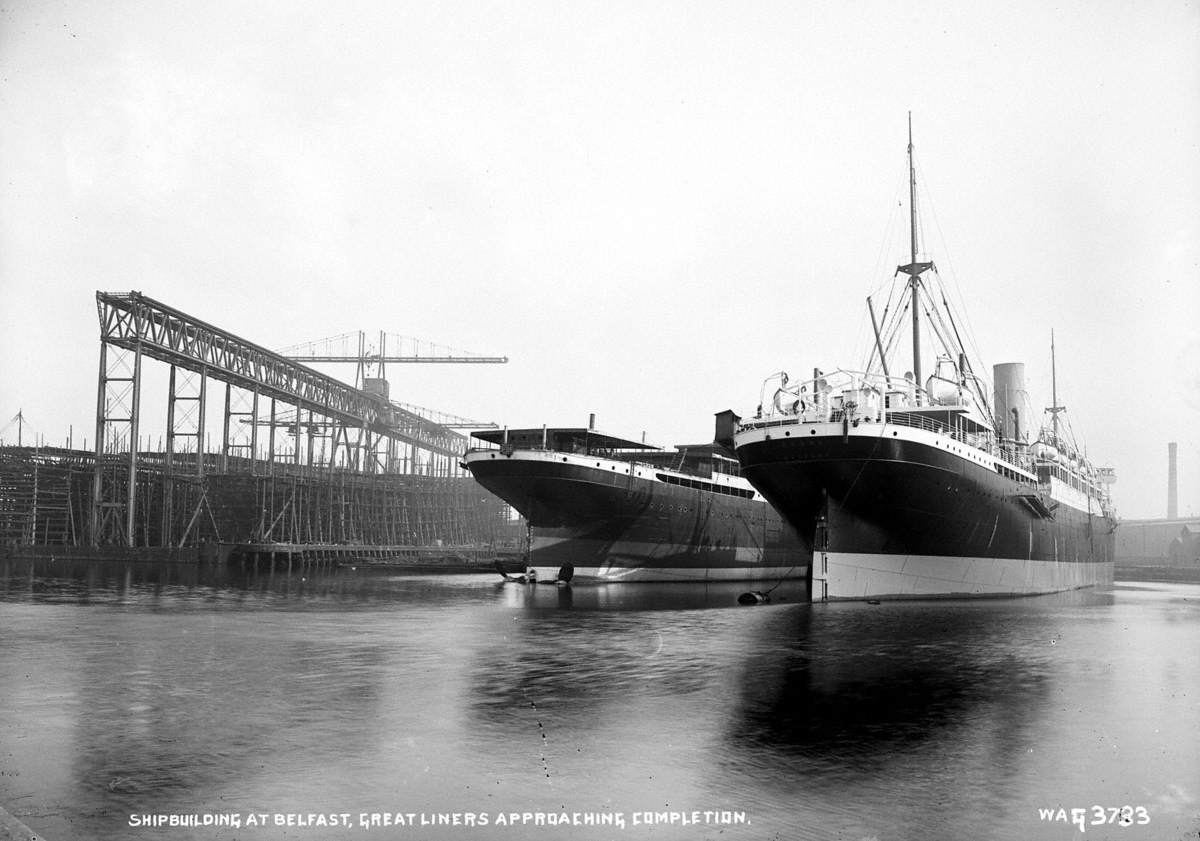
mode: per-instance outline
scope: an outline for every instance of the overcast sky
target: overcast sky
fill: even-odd
[[[1056,335],[1060,399],[1093,460],[1117,468],[1117,508],[1124,517],[1165,516],[1167,441],[1179,442],[1180,513],[1200,514],[1200,4],[1178,0],[996,3],[604,2],[429,3],[34,2],[0,8],[0,428],[20,409],[51,444],[93,437],[99,340],[94,291],[141,292],[272,349],[361,329],[409,336],[511,360],[507,365],[391,366],[392,398],[507,426],[584,424],[594,411],[599,429],[667,445],[711,439],[713,412],[752,409],[768,373],[861,366],[870,340],[865,302],[907,257],[894,238],[903,213],[907,113],[912,110],[926,251],[961,303],[983,365],[1024,360],[1035,405],[1049,405],[1050,330]],[[146,396],[143,428],[165,427],[165,395]]]

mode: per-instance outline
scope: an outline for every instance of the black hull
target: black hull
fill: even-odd
[[[577,580],[750,580],[806,577],[811,556],[795,533],[765,501],[681,486],[616,471],[608,462],[596,467],[541,458],[526,460],[519,455],[467,461],[467,465],[479,483],[511,505],[528,520],[532,535],[529,565],[539,570],[539,579],[570,563]]]
[[[973,580],[989,578],[987,569],[964,569],[963,558],[974,567],[985,567],[988,559],[1011,565],[986,591],[993,594],[1046,592],[1111,581],[1115,523],[1100,511],[1090,512],[1044,499],[1036,485],[1011,479],[978,460],[978,452],[966,456],[950,451],[957,443],[942,446],[892,436],[881,429],[882,434],[856,435],[775,436],[738,444],[743,473],[795,528],[810,550],[888,570],[888,575],[903,573],[907,561],[936,571],[940,564],[946,570],[947,594],[975,594]],[[889,595],[893,593],[866,592],[852,595]]]

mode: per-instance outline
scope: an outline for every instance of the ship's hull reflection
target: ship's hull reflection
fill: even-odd
[[[805,581],[759,582],[714,582],[569,584],[523,584],[506,581],[497,584],[506,605],[515,608],[566,608],[582,610],[624,611],[678,610],[743,607],[738,600],[751,592],[765,597],[761,605],[783,605],[808,602],[808,589]]]

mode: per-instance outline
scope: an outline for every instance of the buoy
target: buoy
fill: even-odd
[[[737,600],[738,604],[747,606],[768,603],[770,600],[768,595],[758,591],[752,591],[740,595]]]

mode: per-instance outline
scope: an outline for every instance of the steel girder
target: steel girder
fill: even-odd
[[[310,410],[343,423],[449,457],[457,457],[465,450],[466,439],[457,433],[407,411],[381,397],[360,390],[139,293],[116,294],[96,292],[102,342],[131,350],[139,348],[142,354]]]

